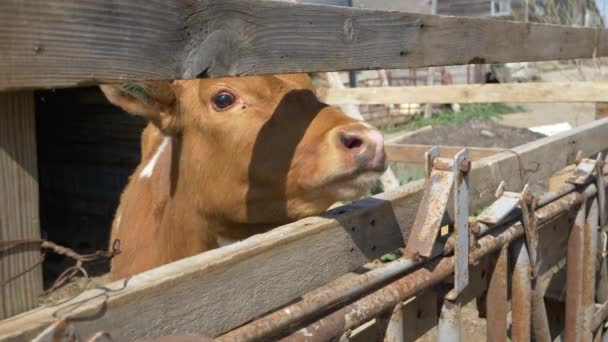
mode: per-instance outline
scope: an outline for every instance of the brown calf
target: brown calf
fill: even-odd
[[[142,115],[151,121],[142,134],[142,159],[122,195],[113,223],[111,241],[119,240],[121,253],[112,260],[112,279],[119,279],[259,233],[300,218],[321,213],[338,200],[352,199],[364,195],[385,169],[385,158],[381,133],[365,123],[354,120],[317,100],[308,76],[301,74],[165,82],[161,81],[120,85],[105,85],[101,87],[110,101],[131,113]]]

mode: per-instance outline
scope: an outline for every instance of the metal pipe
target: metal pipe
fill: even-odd
[[[301,301],[256,320],[219,337],[217,341],[240,341],[244,340],[251,341],[267,340],[279,331],[287,328],[294,323],[304,320],[341,301],[345,298],[355,296],[371,289],[393,278],[410,270],[426,261],[421,259],[417,261],[404,257],[363,274],[347,283],[341,283],[314,295],[306,297]]]
[[[286,308],[277,311],[219,337],[218,341],[240,341],[265,340],[285,330],[294,324],[312,316],[343,300],[374,288],[402,273],[407,272],[424,262],[401,258],[385,266],[362,275],[349,284],[333,287],[327,291],[307,298]],[[412,296],[417,291],[440,282],[453,273],[453,257],[446,257],[439,261],[432,258],[423,261],[437,266],[432,272],[425,268],[421,268],[375,292],[327,316],[322,320],[289,336],[287,340],[306,340],[312,332],[321,339],[334,337],[347,329],[353,328],[372,318],[379,313],[388,311],[392,307]],[[523,226],[518,223],[511,225],[502,224],[477,241],[477,247],[470,252],[470,261],[475,261],[489,253],[497,251],[505,244],[524,236]],[[571,207],[582,202],[584,198],[595,195],[597,191],[594,185],[590,183],[582,193],[571,193],[548,205],[536,210],[539,227],[550,219],[562,213],[569,211]],[[444,248],[444,253],[453,253],[453,239],[449,239]],[[348,320],[343,316],[348,315]]]
[[[608,317],[608,301],[601,304],[600,308],[595,311],[593,318],[591,327],[594,330],[598,329],[602,324]]]
[[[324,341],[332,339],[343,331],[360,325],[381,313],[389,310],[400,302],[411,297],[423,289],[439,284],[454,272],[454,257],[445,257],[438,261],[434,260],[427,267],[423,267],[379,290],[340,309],[302,329],[286,337],[283,341],[306,341],[315,340]]]
[[[396,305],[391,315],[386,331],[384,342],[404,342],[405,331],[404,330],[403,304],[403,303],[401,302]]]
[[[582,333],[583,301],[582,300],[583,284],[584,242],[584,235],[585,215],[586,205],[583,203],[579,209],[570,233],[567,250],[567,273],[566,288],[567,288],[566,297],[565,337],[567,341],[581,341]]]
[[[546,192],[536,199],[536,208],[539,209],[575,191],[578,187],[570,183],[566,183],[556,190],[551,192]],[[476,225],[472,226],[472,230],[476,235],[481,236],[485,235],[489,231],[497,226],[488,225],[482,222],[476,222]],[[512,223],[520,219],[521,213],[517,210],[510,213],[502,220],[503,224],[511,222]],[[604,179],[608,181],[608,175],[606,175],[606,167],[604,170]]]
[[[534,279],[532,283],[531,299],[532,315],[532,327],[535,341],[542,342],[550,342],[552,341],[544,298],[544,294],[539,283]]]
[[[493,266],[488,287],[486,299],[487,325],[487,340],[491,342],[507,342],[507,337],[508,291],[507,287],[508,257],[509,244],[504,244]]]
[[[583,314],[582,337],[583,342],[592,340],[594,330],[592,326],[593,316],[595,309],[596,279],[596,271],[598,239],[599,218],[599,209],[598,200],[596,197],[591,203],[587,216],[584,228],[583,284],[582,295]]]
[[[461,306],[457,298],[456,301],[444,300],[442,307],[438,325],[437,342],[459,342],[461,339]]]
[[[530,270],[530,263],[528,251],[524,241],[521,240],[516,242],[514,250],[515,265],[512,277],[512,340],[516,342],[523,341],[531,341],[531,293]]]
[[[296,332],[285,338],[285,341],[303,341],[310,340],[311,336],[319,340],[327,340],[336,336],[345,330],[353,328],[371,319],[380,313],[388,310],[399,302],[404,301],[419,291],[439,283],[453,273],[454,257],[445,257],[438,261],[433,261],[428,265],[432,272],[423,267],[375,292],[358,300],[351,304]],[[481,238],[477,242],[477,248],[472,250],[470,254],[470,262],[475,262],[490,253],[500,250],[502,246],[522,237],[524,233],[523,227],[519,222],[511,226],[502,226],[498,229],[494,229],[490,234]],[[545,206],[536,212],[542,212],[542,217],[553,217],[566,212],[573,206],[580,202],[584,197],[578,194],[572,198],[561,198],[556,205]],[[520,278],[520,283],[530,283],[528,254],[524,243],[523,247],[525,251],[522,262],[528,259],[525,277]],[[528,293],[527,307],[525,298],[517,302],[523,304],[519,307],[530,313],[530,297]],[[595,185],[589,185],[582,194],[590,196],[595,195]],[[528,319],[527,335],[530,335],[530,319]],[[539,220],[537,228],[542,228],[543,220]],[[446,242],[445,252],[449,252],[451,248]],[[525,290],[525,285],[516,288]],[[519,269],[524,270],[521,264]]]

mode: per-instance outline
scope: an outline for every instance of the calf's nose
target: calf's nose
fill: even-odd
[[[347,153],[353,155],[359,168],[366,170],[376,170],[380,171],[386,169],[386,159],[384,149],[384,142],[382,134],[378,130],[361,125],[351,127],[340,130],[339,135],[339,146]]]

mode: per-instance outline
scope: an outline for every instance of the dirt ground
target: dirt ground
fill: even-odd
[[[514,127],[503,125],[491,120],[471,120],[463,123],[440,126],[411,135],[400,141],[401,143],[433,145],[444,145],[478,147],[487,147],[510,148],[530,142],[544,137],[544,135],[533,132],[525,128]]]

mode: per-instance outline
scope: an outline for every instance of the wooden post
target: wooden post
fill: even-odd
[[[7,241],[19,239],[40,239],[37,158],[35,131],[35,116],[33,91],[14,93],[0,93],[0,241]],[[37,307],[38,297],[42,290],[42,277],[41,266],[37,265],[41,257],[39,246],[34,244],[10,249],[0,255],[0,320]],[[4,285],[6,281],[22,273],[24,273]]]
[[[434,77],[434,73],[435,71],[433,67],[429,67],[427,71],[427,86],[429,86],[433,84]],[[426,104],[424,110],[424,118],[430,119],[432,116],[432,111],[433,105],[431,104]],[[431,14],[436,14],[437,12],[437,0],[432,0],[431,3]]]
[[[608,102],[597,102],[596,105],[596,112],[595,119],[598,120],[608,117]]]

